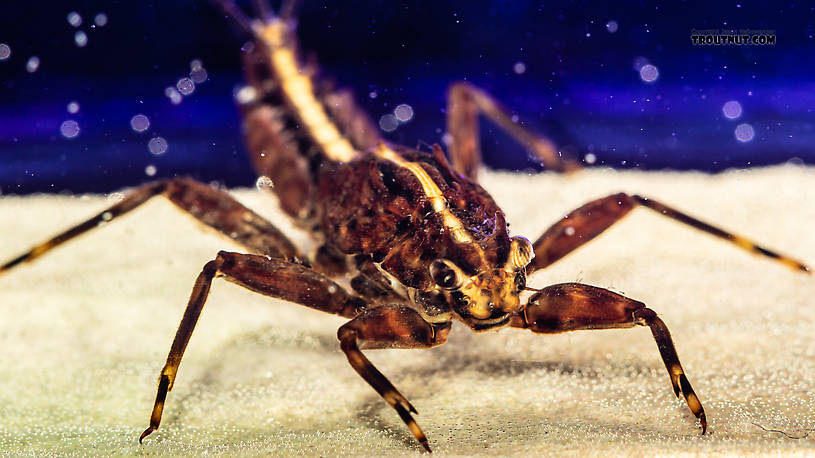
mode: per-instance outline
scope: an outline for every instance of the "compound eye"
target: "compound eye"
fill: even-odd
[[[511,271],[520,268],[526,267],[534,257],[534,252],[532,244],[526,238],[517,236],[511,238],[511,244],[509,257],[507,263],[506,270]]]
[[[446,289],[454,289],[460,287],[462,283],[462,276],[458,268],[448,260],[441,259],[433,262],[430,267],[430,273],[433,280],[439,287]]]

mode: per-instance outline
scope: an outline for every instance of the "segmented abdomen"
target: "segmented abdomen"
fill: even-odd
[[[257,174],[270,178],[286,212],[294,217],[306,218],[313,214],[314,185],[320,165],[325,162],[348,161],[371,148],[379,138],[376,128],[354,101],[350,91],[335,89],[332,84],[318,78],[315,65],[303,66],[298,57],[295,35],[289,26],[280,22],[267,24],[254,45],[245,51],[244,68],[249,86],[239,91],[237,99],[244,113],[244,126],[247,143]]]

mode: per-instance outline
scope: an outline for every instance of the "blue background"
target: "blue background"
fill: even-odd
[[[488,90],[519,116],[521,122],[552,137],[563,150],[581,158],[592,152],[598,165],[626,168],[719,170],[793,161],[815,164],[813,114],[815,104],[813,8],[803,3],[778,2],[773,6],[740,1],[655,3],[621,2],[615,7],[587,2],[457,1],[377,2],[304,1],[299,15],[302,48],[317,55],[324,73],[350,89],[375,121],[403,102],[412,106],[416,116],[385,138],[410,146],[442,142],[446,87],[463,78]],[[234,186],[252,185],[255,179],[240,138],[240,124],[231,94],[241,81],[239,50],[246,38],[207,2],[164,2],[54,1],[5,4],[0,15],[0,42],[11,46],[12,57],[0,63],[0,192],[5,193],[110,191],[157,178],[184,175]],[[775,29],[778,37],[776,46],[691,46],[691,29]],[[482,121],[482,136],[487,165],[510,169],[539,169],[522,148]],[[192,59],[200,59],[210,78],[180,104],[172,105],[163,90],[188,74]],[[660,69],[656,82],[645,83],[633,66],[639,56]],[[730,99],[740,102],[744,112],[737,121],[724,118],[721,107]],[[158,156],[149,153],[146,143],[156,134],[168,140],[168,152]],[[739,123],[750,123],[756,138],[746,144],[735,140],[734,131]],[[148,116],[152,126],[143,134],[131,130],[130,118],[139,112]],[[77,120],[81,134],[68,140],[59,133],[62,121]],[[78,29],[87,32],[88,46],[77,47],[72,37]],[[42,62],[37,72],[27,73],[26,60],[35,54]],[[80,13],[84,23],[76,29],[65,18],[71,10]],[[89,27],[99,11],[109,18],[105,27]],[[76,100],[82,109],[76,114],[67,113],[66,105]],[[619,23],[615,34],[606,29],[610,19]],[[519,75],[512,70],[521,61],[527,70]],[[150,164],[158,171],[152,178],[144,172]]]

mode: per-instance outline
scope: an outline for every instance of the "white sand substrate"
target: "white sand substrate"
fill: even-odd
[[[343,319],[255,294],[217,279],[168,399],[161,428],[140,445],[136,439],[147,425],[158,376],[197,273],[220,249],[239,250],[231,241],[205,229],[159,197],[130,214],[0,277],[0,455],[252,455],[363,456],[420,455],[422,451],[393,410],[350,368],[335,339]],[[369,357],[419,409],[417,418],[437,456],[538,455],[815,454],[815,276],[800,274],[641,208],[593,242],[528,280],[532,287],[575,280],[611,289],[642,301],[662,315],[672,333],[685,370],[705,406],[710,427],[705,437],[683,402],[675,398],[649,329],[579,332],[548,337],[510,328],[479,335],[456,325],[447,344],[436,349],[368,351]],[[782,166],[717,174],[589,170],[566,176],[485,172],[482,181],[506,211],[512,232],[533,239],[558,218],[586,201],[620,190],[650,196],[815,265],[815,168]],[[0,261],[5,261],[61,230],[107,207],[116,197],[40,195],[0,198]],[[236,190],[233,195],[273,221],[303,247],[311,242],[279,212],[275,197],[252,190]]]

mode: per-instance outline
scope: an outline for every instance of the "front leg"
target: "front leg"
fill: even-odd
[[[382,306],[367,310],[340,328],[338,334],[342,350],[346,355],[352,367],[394,408],[416,438],[428,452],[431,452],[426,436],[410,414],[418,412],[409,402],[391,383],[365,356],[359,349],[412,348],[429,348],[443,344],[451,327],[451,323],[432,324],[427,322],[414,310],[403,306]]]
[[[699,419],[704,435],[707,425],[704,410],[685,374],[678,357],[669,331],[664,323],[653,310],[646,308],[644,304],[608,290],[588,285],[576,283],[566,283],[546,287],[532,296],[524,310],[514,317],[510,326],[529,329],[536,333],[552,334],[578,330],[609,329],[631,328],[638,325],[649,326],[669,375],[676,396],[683,395],[691,411]]]

